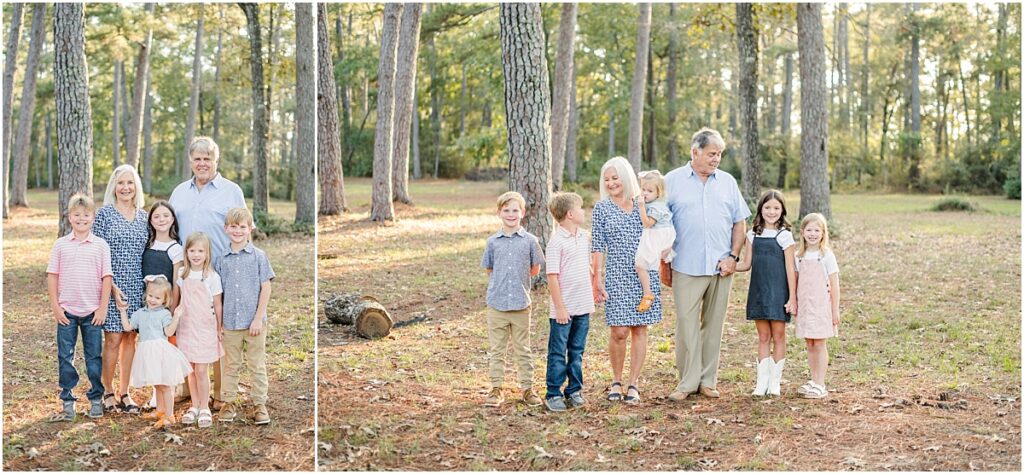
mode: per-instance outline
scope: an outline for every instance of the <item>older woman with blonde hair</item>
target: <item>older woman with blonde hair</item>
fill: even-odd
[[[135,167],[127,164],[116,168],[111,175],[104,196],[104,206],[97,211],[93,231],[99,237],[105,240],[110,247],[115,298],[110,299],[107,318],[104,323],[104,341],[101,378],[106,391],[103,397],[104,409],[108,411],[118,410],[137,415],[141,410],[128,393],[132,362],[136,346],[136,335],[131,329],[122,326],[117,307],[118,302],[127,305],[127,312],[132,313],[142,307],[144,288],[142,269],[142,256],[148,240],[147,214],[144,209],[145,200],[139,175]],[[113,390],[113,378],[119,362],[120,368],[119,387]]]
[[[652,285],[655,299],[649,310],[642,313],[636,309],[644,293],[634,263],[643,227],[640,210],[643,205],[636,173],[625,158],[615,157],[604,164],[601,170],[600,194],[602,199],[594,205],[592,219],[592,258],[596,290],[595,301],[605,303],[605,322],[610,328],[609,353],[613,375],[612,383],[607,397],[609,401],[623,401],[632,404],[640,403],[639,378],[646,357],[648,326],[660,322],[662,318],[660,286]],[[622,377],[628,340],[631,342],[629,379],[625,393],[622,388]],[[655,269],[648,273],[652,282],[657,282],[659,277]]]

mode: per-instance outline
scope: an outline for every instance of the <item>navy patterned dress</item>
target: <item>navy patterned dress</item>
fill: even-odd
[[[105,205],[97,212],[93,229],[94,234],[104,239],[110,247],[113,276],[113,283],[121,290],[128,305],[128,314],[132,314],[143,306],[144,286],[142,271],[142,258],[148,238],[147,213],[142,209],[137,210],[134,220],[129,222],[111,205]],[[124,332],[116,305],[116,299],[111,294],[107,317],[104,324],[104,331],[113,332]]]
[[[632,212],[626,213],[607,198],[595,204],[592,215],[592,252],[605,252],[605,288],[608,294],[608,299],[605,303],[605,321],[608,326],[643,326],[655,324],[662,320],[661,290],[659,282],[659,274],[657,270],[648,271],[655,300],[648,312],[638,313],[636,309],[643,295],[643,290],[635,269],[635,255],[638,248],[643,228],[638,207],[634,200]]]

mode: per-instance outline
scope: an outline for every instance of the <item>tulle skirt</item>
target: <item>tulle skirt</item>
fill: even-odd
[[[154,385],[164,385],[173,386],[182,382],[192,371],[191,365],[182,352],[176,347],[170,344],[166,339],[149,340],[138,343],[132,365],[130,385],[137,388]]]
[[[640,240],[635,259],[635,264],[640,266],[648,270],[658,270],[662,251],[672,248],[676,236],[675,227],[659,227],[657,228],[647,228],[643,229]],[[671,261],[675,254],[670,250],[667,260]]]

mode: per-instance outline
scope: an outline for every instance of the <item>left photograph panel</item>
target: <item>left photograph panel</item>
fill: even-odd
[[[187,4],[160,3],[4,4],[3,9],[3,370],[3,470],[314,471],[315,406],[315,184],[314,180],[315,98],[313,11],[311,4]]]

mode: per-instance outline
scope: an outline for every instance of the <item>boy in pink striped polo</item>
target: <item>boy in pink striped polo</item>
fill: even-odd
[[[595,310],[593,281],[591,275],[590,238],[580,227],[585,221],[582,199],[577,193],[555,193],[549,203],[549,209],[558,224],[549,241],[546,252],[548,282],[551,301],[546,379],[547,389],[545,404],[550,411],[566,411],[567,405],[574,408],[582,407],[586,402],[580,393],[583,387],[582,372],[582,360],[589,328],[589,316]],[[567,379],[569,383],[563,394],[562,387]]]
[[[72,392],[79,380],[79,374],[73,363],[78,334],[81,333],[86,368],[91,387],[87,394],[90,404],[89,416],[96,419],[103,415],[102,397],[104,390],[101,378],[102,364],[102,336],[112,284],[111,256],[108,244],[91,232],[95,215],[93,199],[83,194],[76,194],[69,199],[68,217],[73,232],[55,241],[47,269],[47,286],[53,316],[57,323],[58,364],[60,393],[63,409],[56,419],[72,422],[76,416],[75,405],[76,399]]]

